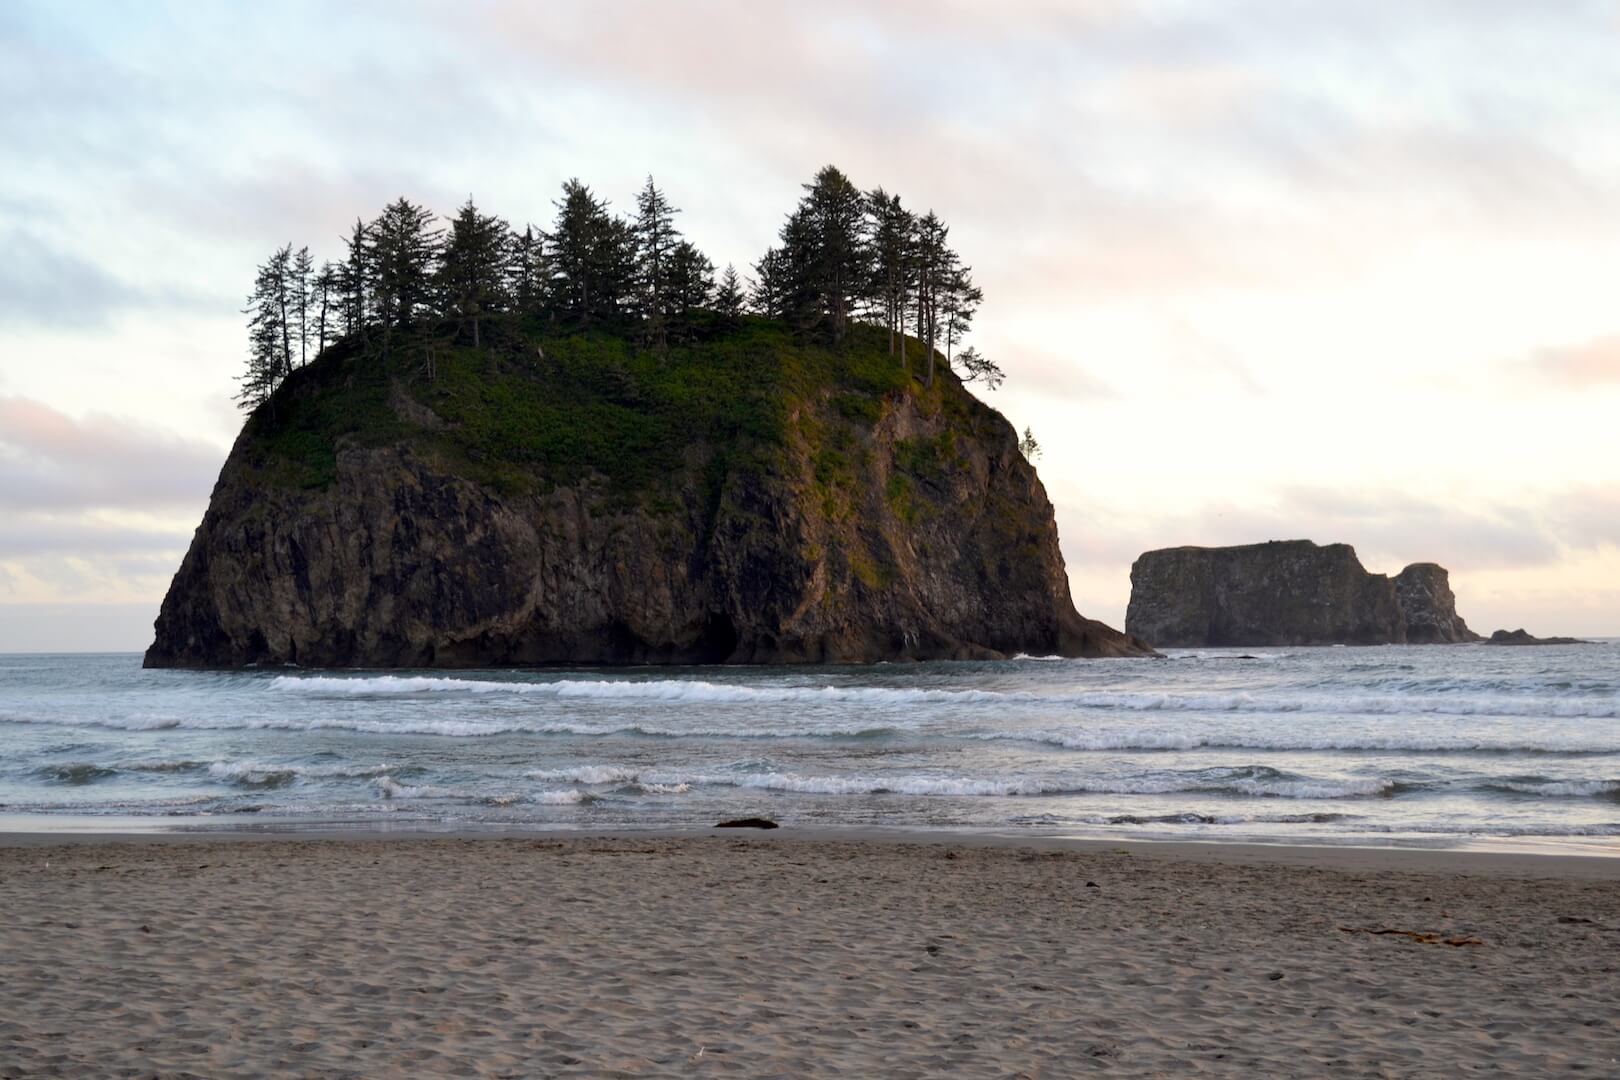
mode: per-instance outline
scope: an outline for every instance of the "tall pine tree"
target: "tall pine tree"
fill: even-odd
[[[236,400],[243,409],[251,411],[268,401],[281,381],[292,370],[291,329],[289,322],[292,306],[290,291],[293,284],[293,256],[290,244],[277,249],[267,261],[258,267],[253,288],[243,312],[248,315],[249,347],[246,369],[239,379],[241,385]]]
[[[524,231],[513,238],[507,269],[507,287],[516,311],[524,317],[537,317],[544,314],[548,305],[550,270],[545,248],[546,244],[545,234],[528,225]]]
[[[746,298],[740,279],[733,264],[728,264],[715,291],[713,301],[715,309],[728,323],[734,325],[739,321],[744,309]]]
[[[661,349],[667,344],[667,323],[678,309],[671,283],[671,262],[681,234],[673,226],[673,218],[680,210],[671,206],[650,175],[638,197],[635,230],[637,262],[638,307],[647,324],[648,340]]]
[[[439,250],[441,230],[430,228],[435,216],[425,208],[401,198],[386,207],[383,212],[368,228],[368,287],[384,337],[384,353],[390,349],[393,331],[411,327],[423,313],[431,310],[433,271]]]
[[[502,219],[480,213],[470,196],[451,223],[435,277],[442,316],[456,321],[459,328],[471,324],[474,348],[482,347],[481,326],[484,319],[502,314],[510,308],[507,280],[511,243],[510,229]]]
[[[563,198],[556,203],[558,214],[548,241],[552,291],[557,308],[585,325],[597,320],[615,318],[634,278],[634,234],[630,225],[609,215],[605,202],[597,200],[588,187],[575,178],[563,184]]]

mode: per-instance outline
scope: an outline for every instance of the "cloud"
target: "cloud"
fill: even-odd
[[[1540,377],[1555,384],[1579,389],[1604,384],[1620,383],[1620,334],[1594,338],[1580,344],[1549,347],[1538,350],[1530,360],[1531,369]]]
[[[1078,565],[1125,567],[1144,551],[1171,546],[1223,546],[1292,539],[1351,543],[1371,571],[1393,573],[1413,562],[1434,561],[1453,569],[1537,568],[1556,562],[1567,549],[1593,546],[1600,524],[1594,517],[1589,531],[1563,530],[1553,501],[1529,508],[1505,506],[1466,508],[1413,497],[1398,491],[1293,487],[1276,492],[1268,502],[1257,504],[1214,502],[1163,514],[1139,515],[1123,509],[1092,506],[1065,516],[1059,527],[1069,556]],[[1619,501],[1610,509],[1620,517]]]
[[[115,508],[149,512],[198,507],[207,498],[224,456],[221,449],[205,441],[174,436],[129,419],[95,414],[77,420],[35,399],[14,395],[0,395],[0,506],[10,511],[65,512]]]
[[[191,531],[182,527],[155,528],[37,515],[18,515],[0,525],[0,560],[65,554],[99,556],[112,555],[141,561],[154,556],[131,554],[141,552],[154,553],[172,572],[177,554],[184,552],[191,539]]]
[[[102,327],[113,312],[143,303],[147,298],[144,291],[133,287],[87,259],[54,248],[29,231],[13,227],[0,235],[0,249],[7,254],[0,261],[0,323],[19,323],[80,329]]]
[[[1620,548],[1620,484],[1605,486],[1583,487],[1552,498],[1550,515],[1563,539],[1572,546],[1586,548]]]

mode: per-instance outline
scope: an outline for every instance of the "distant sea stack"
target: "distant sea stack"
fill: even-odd
[[[1138,558],[1131,570],[1132,589],[1126,620],[1126,632],[1162,647],[1327,645],[1332,644],[1457,643],[1480,640],[1457,614],[1446,569],[1430,562],[1410,565],[1394,578],[1365,571],[1351,545],[1318,545],[1307,539],[1218,548],[1184,547],[1149,551]]]
[[[659,355],[612,331],[514,335],[479,348],[397,342],[387,356],[349,341],[295,372],[251,415],[224,466],[202,523],[163,603],[147,667],[461,667],[506,665],[862,662],[1055,654],[1074,657],[1151,655],[1146,644],[1079,615],[1073,607],[1050,502],[1011,425],[943,369],[930,385],[904,369],[880,330],[859,326],[840,350],[808,346],[768,319],[702,323],[681,346]]]
[[[1525,646],[1591,644],[1591,642],[1567,636],[1558,636],[1542,638],[1529,634],[1525,629],[1521,628],[1513,631],[1502,629],[1493,632],[1484,644],[1495,646]]]

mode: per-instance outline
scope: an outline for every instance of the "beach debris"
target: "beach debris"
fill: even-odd
[[[716,828],[742,828],[775,829],[780,827],[778,823],[769,819],[758,817],[748,817],[724,821],[717,823]]]
[[[1446,938],[1436,933],[1428,933],[1388,928],[1346,927],[1341,925],[1338,929],[1347,933],[1363,933],[1382,936],[1386,935],[1407,937],[1419,943],[1432,944],[1442,944],[1455,947],[1468,946],[1481,946],[1485,943],[1477,938],[1457,936]]]

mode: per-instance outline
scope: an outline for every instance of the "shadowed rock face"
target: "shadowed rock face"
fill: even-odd
[[[875,422],[852,422],[825,399],[798,404],[784,450],[715,476],[704,446],[691,446],[688,467],[669,478],[654,498],[624,499],[592,479],[513,493],[469,478],[403,438],[388,446],[340,448],[332,482],[314,490],[271,482],[268,453],[249,424],[226,462],[204,519],[162,606],[146,666],[456,667],[564,663],[643,664],[858,662],[901,659],[992,658],[1020,653],[1089,656],[1149,655],[1147,645],[1075,613],[1050,504],[1009,423],[952,384],[951,414],[904,395],[885,399]],[[843,430],[841,459],[863,464],[829,481],[817,432]],[[434,426],[415,406],[395,410],[407,430]]]
[[[1397,603],[1404,620],[1405,642],[1410,644],[1455,643],[1479,640],[1479,635],[1469,630],[1464,620],[1456,613],[1454,595],[1449,585],[1449,575],[1445,569],[1434,563],[1418,563],[1407,566],[1394,579]]]
[[[1132,591],[1127,616],[1127,632],[1164,647],[1419,643],[1447,643],[1478,640],[1456,613],[1446,570],[1434,564],[1413,564],[1394,579],[1365,571],[1351,546],[1298,540],[1221,548],[1182,547],[1148,552],[1139,557],[1131,571]]]

